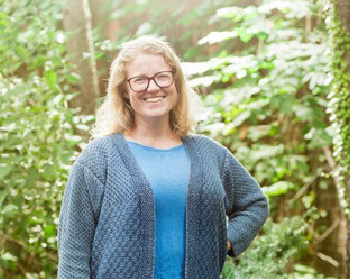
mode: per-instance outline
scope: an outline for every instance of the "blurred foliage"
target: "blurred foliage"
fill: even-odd
[[[73,146],[80,142],[80,137],[73,134],[73,123],[80,123],[82,118],[74,117],[74,112],[68,108],[67,101],[72,98],[71,90],[73,85],[69,66],[65,59],[65,47],[59,37],[64,34],[57,30],[57,20],[62,17],[59,3],[54,1],[0,0],[1,11],[0,18],[0,147],[1,154],[0,169],[0,278],[55,278],[57,266],[57,226],[60,206],[68,172],[75,156]]]
[[[226,279],[281,279],[286,278],[290,279],[297,278],[324,278],[324,276],[318,273],[311,267],[306,266],[299,263],[294,263],[290,262],[292,257],[296,259],[304,254],[308,246],[307,234],[309,225],[305,221],[303,217],[296,216],[292,218],[285,218],[280,224],[273,223],[271,218],[268,219],[263,228],[263,234],[254,240],[250,247],[236,259],[229,258],[224,266],[221,278]],[[285,267],[291,266],[294,272],[286,272]]]
[[[110,51],[118,50],[122,43],[146,34],[153,34],[160,37],[164,37],[185,60],[199,60],[214,54],[209,50],[204,50],[202,46],[196,44],[197,41],[208,32],[208,22],[212,16],[216,9],[235,3],[235,0],[182,0],[176,1],[142,0],[106,0],[102,1],[98,0],[93,0],[97,5],[101,3],[98,10],[94,13],[102,15],[107,11],[113,11],[108,13],[108,20],[102,23],[96,23],[94,31],[97,51],[100,59],[104,53],[106,57],[110,57]],[[118,22],[117,27],[114,31],[108,34],[113,40],[107,40],[102,36],[105,25],[113,22]],[[222,23],[212,25],[215,27],[222,24]]]
[[[227,7],[218,10],[214,17],[232,21],[232,28],[227,31],[218,31],[212,32],[200,40],[198,44],[219,44],[224,40],[231,40],[231,44],[243,43],[247,45],[241,52],[229,53],[223,49],[219,56],[203,62],[185,63],[185,68],[192,77],[191,84],[196,87],[210,87],[214,93],[204,96],[203,101],[208,109],[199,128],[200,132],[210,135],[226,145],[253,174],[270,198],[271,206],[277,206],[273,198],[292,190],[297,191],[310,182],[313,177],[328,172],[329,168],[322,153],[318,152],[324,146],[331,145],[333,132],[325,113],[327,106],[327,95],[329,91],[329,57],[323,55],[328,52],[327,38],[323,25],[317,26],[307,35],[302,17],[315,16],[313,12],[321,9],[307,1],[298,1],[298,6],[292,1],[264,1],[259,7],[251,6],[243,8],[237,7]],[[304,208],[310,208],[312,204],[309,200],[302,200]],[[323,182],[330,183],[327,178],[323,178]],[[309,191],[304,194],[313,197]],[[316,162],[319,167],[315,170]]]
[[[282,213],[293,215],[304,212],[314,207],[316,195],[333,185],[330,174],[331,170],[322,148],[331,146],[335,132],[327,114],[328,96],[332,79],[330,72],[330,54],[327,34],[322,19],[321,2],[264,0],[257,6],[240,7],[234,6],[217,9],[212,22],[227,21],[231,22],[231,27],[209,33],[198,41],[198,45],[213,45],[221,52],[207,61],[184,63],[185,70],[191,77],[191,85],[204,94],[203,101],[208,109],[203,115],[198,131],[211,136],[226,145],[259,182],[269,199],[271,216],[275,218]],[[256,262],[248,252],[246,261],[241,261],[240,265],[232,267],[232,278],[272,278],[289,277],[283,274],[287,261],[297,257],[293,251],[285,249],[283,256],[261,259],[261,266],[255,266]],[[319,213],[326,216],[332,214],[327,205],[317,205]],[[225,47],[228,44],[244,46],[230,53]],[[302,277],[302,266],[298,265],[294,270],[295,276]],[[256,238],[258,243],[269,236]],[[305,276],[312,272],[305,268]],[[313,277],[324,277],[314,272]],[[283,228],[283,223],[275,227]],[[316,232],[320,232],[321,228],[316,228]],[[289,244],[284,239],[283,244]],[[311,218],[310,223],[316,222]]]

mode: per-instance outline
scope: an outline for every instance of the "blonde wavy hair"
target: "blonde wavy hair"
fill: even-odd
[[[181,67],[180,60],[168,43],[158,38],[149,36],[142,36],[135,40],[123,44],[120,52],[115,60],[111,64],[110,76],[108,84],[107,95],[104,100],[96,115],[96,121],[92,133],[92,138],[96,138],[116,133],[123,133],[131,129],[135,121],[135,116],[129,101],[125,96],[127,96],[127,65],[139,54],[153,54],[162,55],[165,60],[173,71],[175,71],[175,85],[177,92],[177,103],[170,112],[169,120],[171,128],[175,134],[181,137],[193,131],[196,123],[193,110],[199,102],[199,98],[189,86]]]

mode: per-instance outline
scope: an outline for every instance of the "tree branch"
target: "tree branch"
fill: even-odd
[[[321,260],[326,261],[334,266],[338,267],[339,266],[339,262],[338,262],[329,256],[321,253],[319,252],[318,251],[317,255]]]
[[[311,182],[309,182],[305,185],[296,193],[294,197],[289,200],[289,205],[292,205],[293,204],[295,200],[299,199],[302,195],[311,185],[319,176],[319,174],[315,175],[314,175],[310,181]]]
[[[316,245],[317,244],[321,242],[332,233],[335,229],[340,223],[340,219],[338,217],[327,230],[315,240]]]

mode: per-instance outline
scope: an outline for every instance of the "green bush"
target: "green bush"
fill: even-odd
[[[73,112],[66,107],[67,96],[48,91],[45,78],[36,77],[24,81],[19,79],[15,81],[2,79],[0,86],[2,93],[0,97],[0,150],[2,154],[0,166],[0,201],[1,209],[0,226],[1,230],[0,237],[3,241],[0,248],[0,277],[13,278],[12,273],[19,276],[36,277],[31,271],[46,271],[41,277],[50,278],[55,270],[57,261],[56,250],[56,229],[63,190],[67,179],[67,173],[74,158],[73,145],[80,141],[72,136]]]
[[[82,141],[79,136],[73,136],[73,124],[80,122],[82,118],[74,117],[74,111],[68,108],[68,100],[73,97],[67,94],[72,85],[71,69],[65,58],[65,49],[56,26],[60,13],[60,7],[57,1],[19,1],[1,0],[0,27],[0,150],[1,154],[0,173],[0,278],[55,278],[57,266],[57,225],[63,192],[70,167],[75,157],[74,146]]]
[[[222,274],[222,278],[227,279],[266,279],[290,278],[296,276],[299,278],[312,274],[312,278],[324,278],[323,275],[318,274],[311,268],[298,264],[293,265],[296,272],[291,273],[287,273],[286,268],[287,264],[293,264],[292,261],[297,261],[305,252],[308,246],[307,233],[308,229],[308,225],[302,217],[296,216],[292,218],[285,218],[282,223],[273,223],[271,218],[268,219],[263,229],[263,234],[257,237],[246,251],[236,259],[230,258],[226,261]],[[306,270],[308,274],[304,273]]]

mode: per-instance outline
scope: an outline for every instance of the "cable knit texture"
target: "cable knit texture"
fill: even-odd
[[[153,193],[145,175],[141,170],[122,135],[114,134],[91,142],[84,150],[74,164],[67,184],[61,209],[58,234],[58,251],[59,255],[58,278],[153,278],[155,263],[155,209]],[[190,174],[186,202],[186,233],[185,278],[219,278],[227,253],[227,239],[232,245],[231,256],[237,256],[246,249],[264,223],[268,215],[268,202],[257,183],[225,147],[204,136],[189,135],[182,138],[190,163]]]

